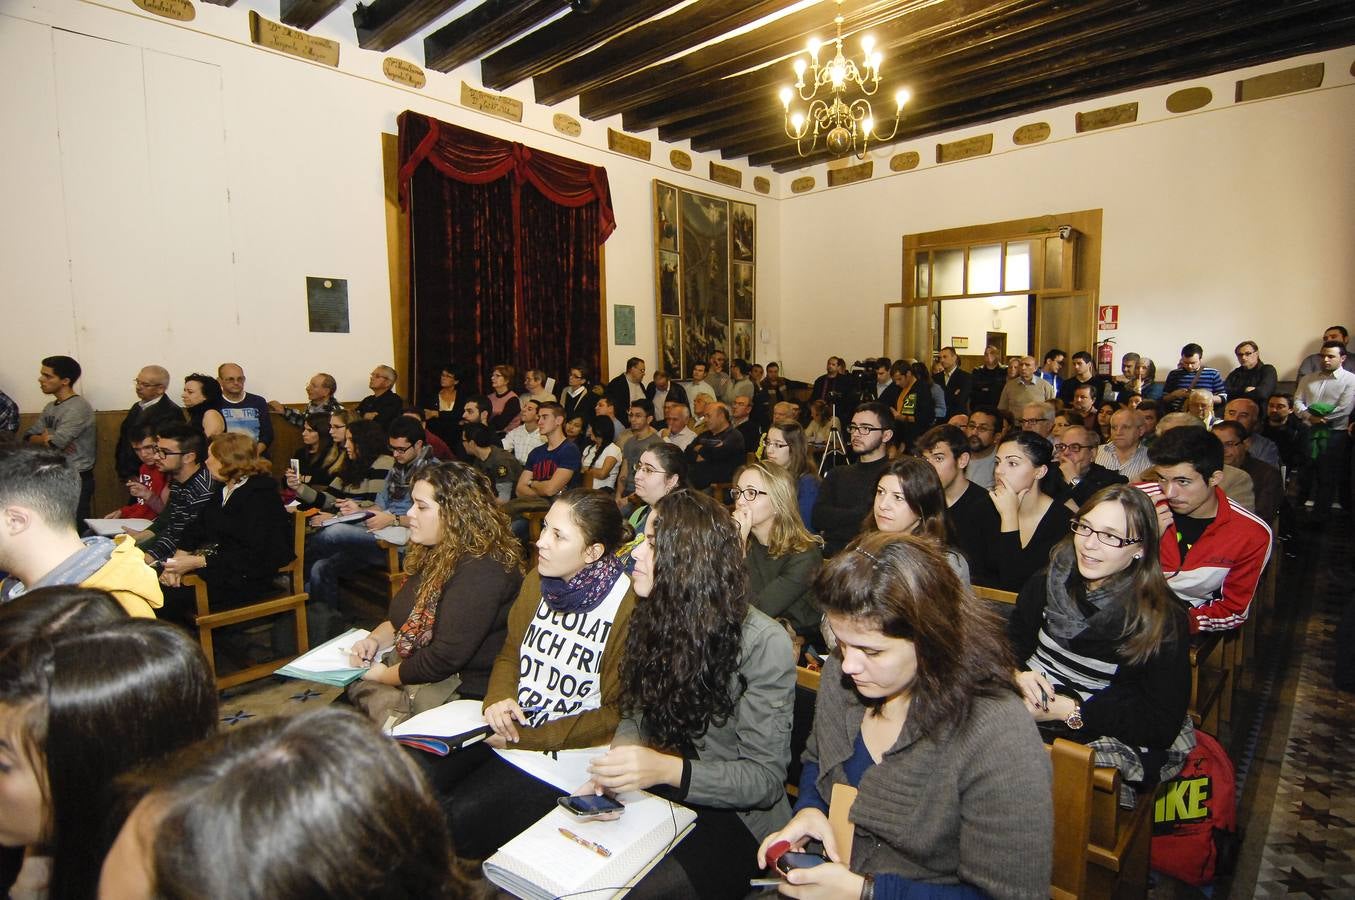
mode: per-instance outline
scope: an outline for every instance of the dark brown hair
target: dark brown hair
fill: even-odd
[[[917,673],[911,689],[910,716],[926,734],[941,726],[960,727],[970,714],[973,697],[1017,693],[1013,678],[1014,664],[998,620],[960,582],[945,557],[943,549],[927,538],[879,532],[858,537],[824,567],[815,583],[815,593],[825,614],[844,616],[870,625],[889,637],[913,641],[917,658]]]

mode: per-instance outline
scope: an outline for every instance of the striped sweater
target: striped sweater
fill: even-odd
[[[360,481],[353,483],[344,482],[341,477],[336,477],[328,486],[318,489],[311,485],[302,484],[297,487],[297,497],[304,505],[330,511],[336,509],[339,501],[347,499],[356,501],[363,506],[373,506],[395,462],[390,454],[383,454],[374,460]]]

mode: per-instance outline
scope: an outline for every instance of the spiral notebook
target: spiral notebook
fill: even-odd
[[[627,807],[620,818],[612,821],[580,821],[562,809],[555,809],[510,841],[484,863],[485,876],[498,887],[523,900],[547,900],[566,895],[579,895],[586,900],[601,900],[622,897],[690,831],[697,816],[692,810],[645,792],[623,793],[619,798]]]

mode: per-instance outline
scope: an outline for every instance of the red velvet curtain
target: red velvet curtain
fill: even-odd
[[[407,111],[400,115],[400,200],[409,215],[411,235],[410,355],[416,398],[436,389],[438,370],[454,361],[466,377],[487,384],[489,370],[500,362],[542,369],[563,383],[568,367],[582,361],[597,371],[601,358],[600,246],[616,227],[605,170]]]

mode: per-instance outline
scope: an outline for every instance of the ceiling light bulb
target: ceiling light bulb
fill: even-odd
[[[869,58],[875,43],[874,37],[868,34],[862,37],[861,44],[864,55]]]
[[[835,63],[830,68],[830,75],[832,83],[836,87],[840,87],[844,84],[846,75],[845,66]]]
[[[787,87],[783,87],[779,95],[784,108],[788,109],[792,99],[793,94],[791,88]]]
[[[897,91],[895,95],[896,105],[900,110],[911,98],[911,94],[909,90],[905,88]]]
[[[805,121],[804,116],[801,112],[797,112],[791,116],[792,129],[797,133],[800,133]]]
[[[873,118],[868,117],[863,120],[862,127],[863,131],[866,136],[873,136],[873,131],[874,125]]]
[[[798,81],[802,79],[807,66],[806,62],[803,58],[797,57],[792,65]]]
[[[807,49],[811,57],[817,62],[818,55],[821,44],[817,38],[810,38],[807,44]]]
[[[882,53],[876,51],[871,57],[871,66],[878,74],[883,58]]]

